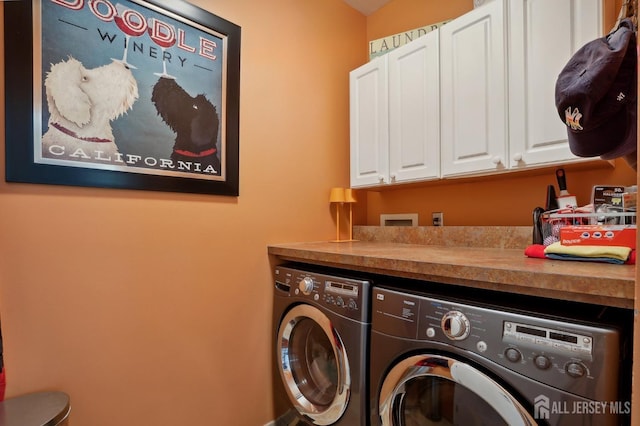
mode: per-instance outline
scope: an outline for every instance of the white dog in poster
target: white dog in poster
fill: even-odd
[[[113,60],[110,64],[87,70],[80,61],[70,58],[52,65],[45,80],[46,97],[50,116],[48,123],[48,129],[42,138],[42,153],[43,157],[98,163],[112,164],[117,162],[123,164],[112,132],[111,121],[126,113],[138,98],[138,85],[128,66],[120,61]]]

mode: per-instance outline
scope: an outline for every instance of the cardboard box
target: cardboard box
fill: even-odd
[[[570,225],[560,228],[560,241],[562,245],[570,246],[577,245],[614,246],[628,247],[634,249],[636,248],[636,225]]]
[[[591,224],[621,225],[626,224],[636,224],[635,215],[621,216],[616,216],[615,212],[635,213],[637,201],[637,192],[635,187],[597,185],[593,187],[592,198],[593,212],[603,215],[592,218]]]

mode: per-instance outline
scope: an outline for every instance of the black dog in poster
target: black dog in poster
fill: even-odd
[[[200,165],[196,171],[205,171],[209,174],[221,174],[221,165],[217,145],[218,133],[220,122],[216,108],[202,93],[192,98],[173,78],[161,77],[153,87],[152,100],[159,115],[168,126],[176,133],[176,137],[171,158],[174,162],[180,161],[194,163]]]

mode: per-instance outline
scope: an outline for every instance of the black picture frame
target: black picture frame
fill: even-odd
[[[105,0],[97,3],[103,8],[94,12],[97,17],[86,22],[64,22],[61,18],[46,28],[38,27],[44,7],[67,7],[71,4],[88,8],[89,0],[20,0],[4,2],[6,132],[5,137],[6,167],[6,182],[14,182],[208,194],[239,196],[239,112],[241,27],[181,0]],[[62,38],[47,36],[47,29],[59,25],[65,29],[81,27],[80,36],[67,37],[76,44],[59,47],[78,46],[79,50],[93,39],[105,46],[93,49],[95,62],[113,63],[114,54],[106,51],[119,45],[136,52],[136,43],[129,41],[108,18],[112,12],[108,6],[117,4],[140,11],[131,18],[130,25],[148,26],[137,45],[137,57],[150,68],[174,64],[179,76],[172,79],[179,83],[192,80],[190,72],[217,72],[222,78],[203,85],[206,90],[215,91],[222,105],[215,105],[219,118],[216,142],[220,166],[206,173],[187,161],[169,163],[169,153],[129,162],[122,154],[109,158],[115,165],[104,165],[93,157],[85,163],[69,161],[72,149],[45,150],[45,135],[37,132],[51,130],[52,124],[42,118],[49,108],[48,89],[43,82],[53,71],[53,63],[45,69],[45,59],[38,56],[38,52],[50,52]],[[179,47],[173,56],[165,56],[165,51],[152,43],[151,21],[146,25],[134,17],[152,15],[160,22],[155,38],[170,37],[160,31],[170,23]],[[137,104],[149,110],[156,102],[149,99],[150,85],[138,83],[139,96],[130,110],[113,120],[126,120]],[[159,111],[147,113],[143,121],[155,119],[157,130],[178,138]],[[144,140],[148,145],[160,137],[131,137],[125,141],[134,146],[136,140]],[[161,146],[171,144],[174,151],[179,142],[163,137]],[[64,160],[44,158],[52,152],[64,153]],[[65,131],[82,142],[95,138],[79,137],[76,133]],[[186,91],[193,99],[202,91]],[[156,130],[154,126],[145,125],[143,131]],[[213,39],[202,47],[202,39]],[[132,73],[142,71],[125,66]],[[126,52],[121,62],[126,65]],[[67,56],[59,61],[71,61]],[[129,159],[138,158],[127,153]],[[144,90],[146,99],[142,100]]]

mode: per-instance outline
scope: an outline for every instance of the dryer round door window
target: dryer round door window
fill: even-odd
[[[413,356],[399,362],[387,373],[380,392],[379,411],[383,426],[471,425],[476,424],[515,426],[531,426],[537,424],[523,406],[499,384],[485,374],[466,363],[445,356],[425,354]]]
[[[280,359],[280,373],[291,401],[300,413],[310,418],[318,425],[329,425],[335,423],[342,415],[347,407],[350,389],[350,381],[349,364],[342,340],[326,315],[318,309],[310,305],[302,304],[292,308],[281,321],[278,333],[278,355]]]

